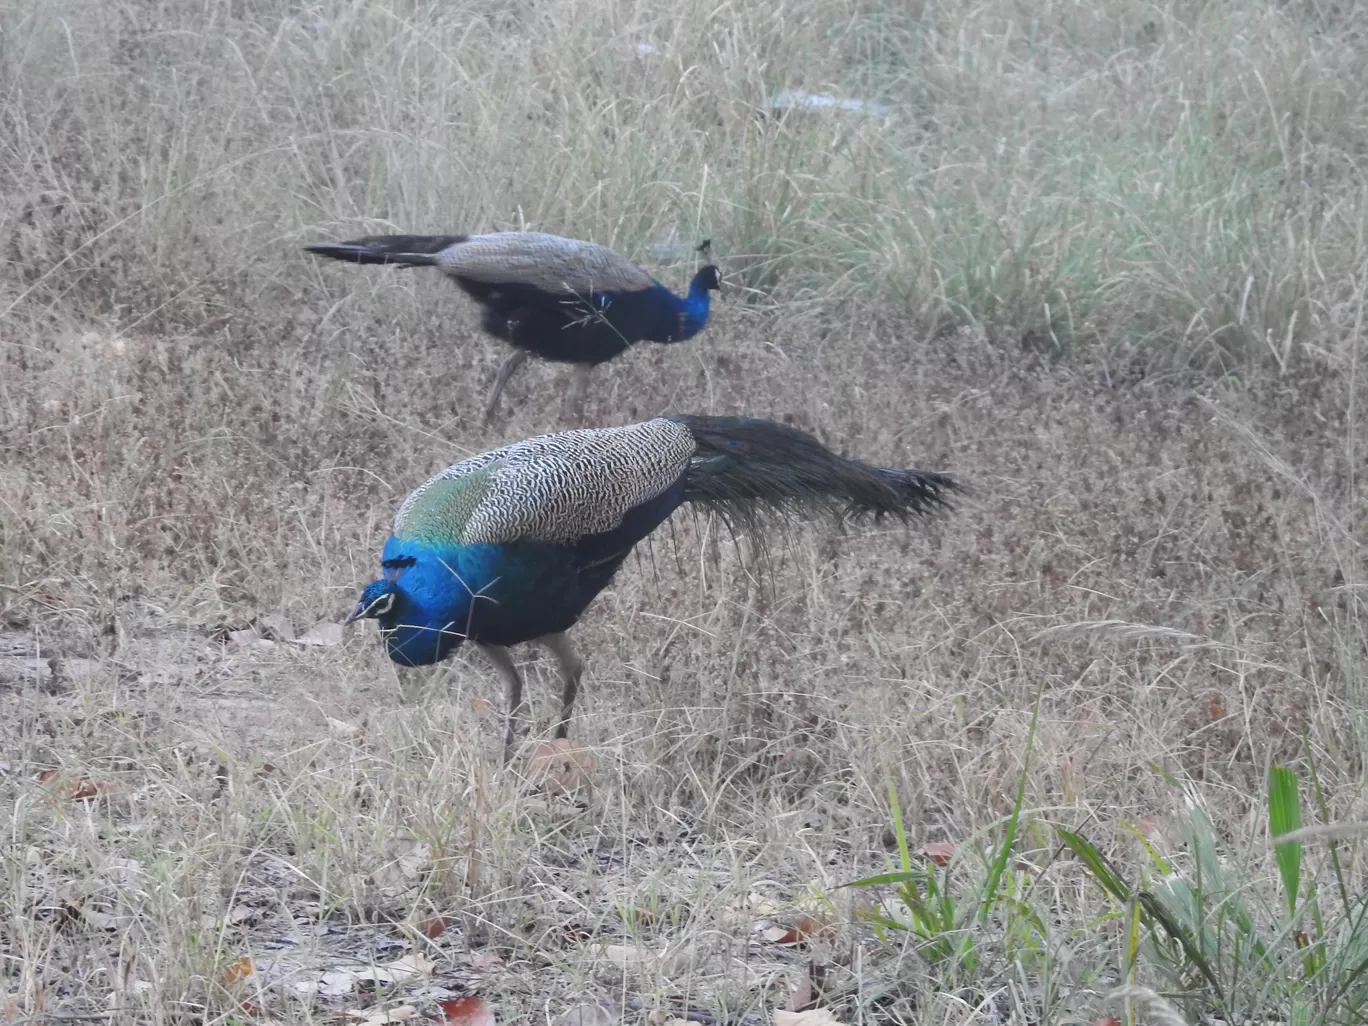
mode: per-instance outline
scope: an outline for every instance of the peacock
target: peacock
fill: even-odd
[[[303,248],[317,255],[360,264],[392,264],[404,267],[436,266],[485,309],[481,327],[488,333],[515,346],[498,372],[484,411],[487,422],[495,415],[503,389],[514,372],[531,356],[576,365],[566,402],[567,416],[579,419],[591,369],[618,356],[638,341],[675,342],[690,339],[707,325],[711,291],[720,290],[720,271],[712,263],[695,272],[686,296],[681,297],[617,253],[595,243],[535,232],[504,232],[478,235],[379,235],[338,243],[312,243]],[[705,241],[697,251],[707,253],[711,244]]]
[[[490,659],[505,684],[504,759],[509,761],[524,712],[523,685],[507,649],[524,641],[542,644],[556,660],[564,689],[555,737],[565,738],[584,665],[566,634],[612,579],[631,551],[678,508],[689,503],[718,514],[734,535],[747,534],[762,544],[765,528],[823,514],[838,523],[863,515],[908,519],[952,508],[948,497],[961,486],[944,473],[882,468],[836,455],[806,432],[764,419],[676,414],[618,427],[573,429],[534,437],[457,462],[420,485],[400,506],[381,555],[382,577],[366,586],[345,622],[376,618],[390,659],[404,668],[435,664],[470,640]]]

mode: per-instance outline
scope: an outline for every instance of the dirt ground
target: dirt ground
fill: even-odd
[[[1315,759],[1332,820],[1362,818],[1361,428],[1347,368],[1219,385],[1095,359],[1056,367],[973,334],[907,338],[886,320],[723,306],[717,325],[688,346],[641,348],[595,377],[588,419],[606,425],[669,411],[763,414],[804,427],[841,451],[886,464],[953,471],[972,489],[955,513],[931,524],[795,531],[764,580],[751,577],[715,524],[681,515],[640,550],[574,633],[589,666],[568,754],[513,774],[498,768],[498,679],[477,653],[462,654],[407,700],[369,625],[347,631],[341,646],[297,644],[291,635],[343,614],[372,573],[389,518],[404,492],[453,458],[546,429],[564,372],[537,365],[509,389],[510,416],[488,432],[476,420],[502,350],[473,334],[463,302],[431,283],[432,320],[382,325],[373,338],[329,333],[321,298],[278,338],[58,332],[12,355],[3,486],[0,793],[9,812],[4,948],[13,1007],[139,1022],[310,1021],[342,1011],[411,1005],[422,1016],[463,994],[480,994],[505,1022],[662,1021],[664,1011],[759,1023],[807,979],[843,1022],[1090,1021],[1121,972],[1106,899],[1051,837],[1051,823],[1084,831],[1122,866],[1136,864],[1124,822],[1163,826],[1189,795],[1200,796],[1233,849],[1265,845],[1259,804],[1269,763]],[[894,783],[914,849],[948,841],[982,864],[981,836],[1011,809],[1025,767],[1018,875],[1035,908],[1051,910],[1031,978],[993,930],[978,969],[946,981],[906,941],[881,939],[849,915],[875,898],[840,886],[895,859],[886,783]],[[540,728],[552,721],[553,666],[522,651]],[[831,928],[791,944],[805,916]],[[1254,857],[1272,887],[1271,854]],[[613,1014],[574,1008],[601,999]]]

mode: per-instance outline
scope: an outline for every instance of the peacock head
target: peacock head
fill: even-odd
[[[344,620],[344,624],[365,618],[374,618],[383,619],[392,613],[400,596],[399,588],[393,580],[381,579],[372,582],[366,586],[354,608]]]
[[[721,291],[721,275],[718,266],[709,264],[698,270],[694,276],[691,285],[691,292],[698,294],[704,294],[710,291]]]

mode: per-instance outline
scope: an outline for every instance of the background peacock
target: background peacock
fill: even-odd
[[[886,469],[839,457],[801,431],[763,419],[673,415],[621,427],[574,430],[539,436],[458,462],[421,485],[401,505],[382,553],[383,576],[366,587],[346,622],[367,617],[378,618],[391,660],[406,667],[437,663],[469,639],[491,659],[507,686],[504,758],[509,759],[524,710],[521,681],[507,648],[531,640],[547,647],[559,663],[564,689],[556,737],[565,737],[583,666],[564,634],[612,579],[630,551],[684,503],[696,503],[719,514],[735,532],[757,533],[769,522],[824,514],[838,521],[867,514],[907,519],[949,507],[947,495],[959,486],[947,475],[916,470]]]
[[[413,236],[403,235],[370,236],[346,242],[309,244],[304,249],[315,254],[355,263],[437,267],[484,308],[483,330],[516,347],[498,372],[485,409],[486,421],[493,416],[508,380],[532,353],[546,360],[577,365],[566,402],[567,415],[579,419],[591,368],[623,353],[636,341],[675,342],[693,338],[708,322],[711,291],[721,288],[718,269],[710,264],[696,272],[686,295],[681,297],[617,253],[598,244],[541,233],[509,232],[478,235]],[[707,252],[707,241],[698,250]]]

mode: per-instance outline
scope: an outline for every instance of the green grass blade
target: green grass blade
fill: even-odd
[[[907,874],[913,870],[905,828],[896,792],[896,785],[890,772],[886,776],[886,784],[888,792],[895,834],[898,846],[902,870]]]
[[[1132,891],[1102,853],[1093,845],[1081,836],[1057,826],[1055,829],[1062,842],[1081,860],[1102,888],[1112,897],[1120,903],[1129,903],[1132,899]]]
[[[1303,847],[1299,841],[1277,842],[1278,837],[1300,828],[1302,824],[1299,800],[1297,775],[1290,768],[1274,766],[1268,770],[1268,816],[1269,830],[1274,840],[1275,857],[1282,882],[1289,913],[1295,915],[1300,891],[1300,873]]]
[[[1224,1005],[1224,991],[1209,961],[1203,953],[1194,936],[1172,913],[1154,893],[1142,890],[1138,896],[1143,911],[1152,920],[1160,925],[1182,948],[1185,956],[1203,975],[1216,993],[1220,1002]]]
[[[985,885],[983,899],[975,916],[975,920],[980,923],[986,921],[996,902],[999,886],[1014,847],[1017,827],[1023,803],[1033,745],[1037,729],[1041,695],[1041,691],[1038,687],[1026,740],[1026,749],[1015,798],[1002,841],[989,867],[989,872]]]
[[[922,875],[916,870],[909,872],[893,872],[871,876],[852,881],[838,886],[864,888],[889,885],[902,884],[916,881]]]

